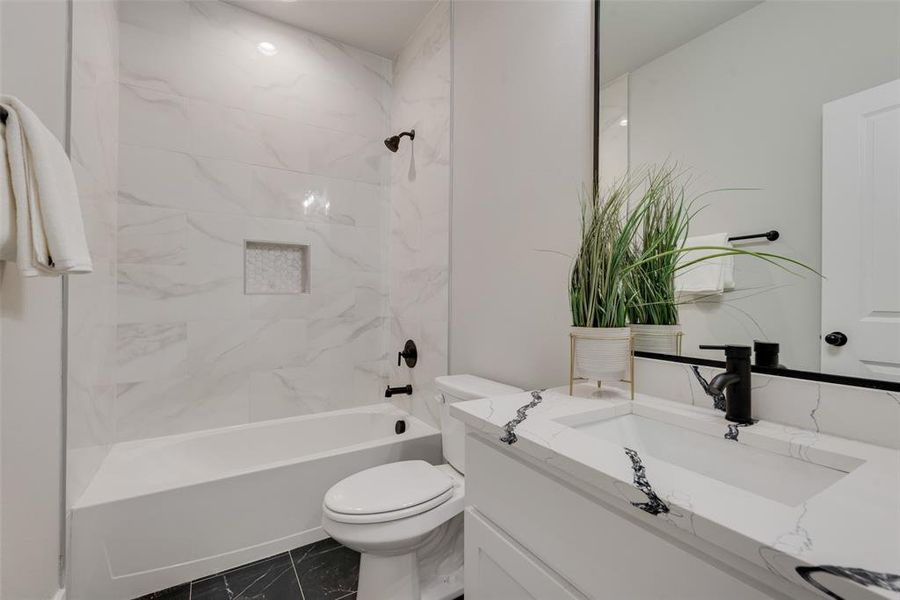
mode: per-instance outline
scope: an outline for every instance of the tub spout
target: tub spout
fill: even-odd
[[[412,395],[413,392],[411,383],[404,386],[392,387],[388,385],[385,391],[385,397],[388,398],[392,397],[394,395]]]

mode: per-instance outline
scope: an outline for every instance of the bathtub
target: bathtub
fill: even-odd
[[[117,444],[112,448],[81,498],[71,508],[67,598],[71,600],[126,600],[291,549],[326,537],[320,526],[322,498],[328,487],[356,471],[388,462],[417,458],[437,464],[441,462],[440,431],[389,404],[376,405]],[[406,425],[403,434],[394,432],[398,420]]]

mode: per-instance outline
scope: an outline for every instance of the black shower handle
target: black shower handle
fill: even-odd
[[[403,350],[398,353],[397,367],[401,366],[401,361],[405,359],[407,367],[412,368],[416,366],[417,362],[417,348],[415,342],[410,339],[405,342]]]

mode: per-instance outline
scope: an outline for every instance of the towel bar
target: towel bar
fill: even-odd
[[[728,238],[728,242],[736,241],[753,239],[764,238],[770,241],[774,241],[780,238],[780,233],[776,230],[770,230],[770,231],[763,233],[734,236]]]

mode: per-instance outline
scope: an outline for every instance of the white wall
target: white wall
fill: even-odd
[[[778,229],[782,236],[777,242],[749,247],[787,255],[819,268],[821,241],[821,108],[824,103],[900,77],[900,3],[838,1],[834,2],[765,2],[631,73],[629,80],[630,167],[671,159],[692,168],[696,190],[723,188],[760,188],[751,192],[726,192],[707,197],[711,205],[694,220],[692,234],[726,231],[736,234]],[[818,370],[820,347],[820,285],[816,277],[797,278],[762,263],[737,257],[736,278],[740,291],[727,295],[726,301],[683,307],[680,312],[686,335],[684,341],[685,355],[705,355],[696,348],[699,343],[749,343],[755,338],[781,342],[781,362],[793,368]]]
[[[0,331],[0,363],[3,369],[0,385],[0,433],[2,464],[0,468],[0,567],[0,596],[5,600],[44,600],[53,597],[58,587],[58,563],[60,554],[63,432],[61,359],[62,355],[62,281],[58,278],[21,278],[14,265],[3,264],[0,285]],[[64,140],[66,131],[69,22],[67,3],[63,0],[32,1],[3,0],[0,7],[0,90],[24,100],[60,140]]]
[[[571,323],[566,292],[571,259],[541,250],[573,254],[578,242],[579,194],[591,181],[592,101],[592,3],[582,0],[567,2],[461,2],[454,4],[453,147],[451,228],[451,305],[450,372],[473,373],[524,387],[545,386],[565,382],[568,375],[568,329]]]
[[[413,384],[414,395],[395,397],[399,405],[433,424],[437,424],[433,379],[447,373],[448,341],[450,179],[451,6],[449,0],[441,0],[424,20],[400,53],[394,65],[391,119],[393,134],[415,128],[416,137],[413,143],[404,138],[397,153],[391,158],[391,206],[389,243],[391,340],[389,347],[391,385]],[[411,370],[403,363],[399,368],[393,359],[408,338],[416,341],[419,355],[417,365]]]

